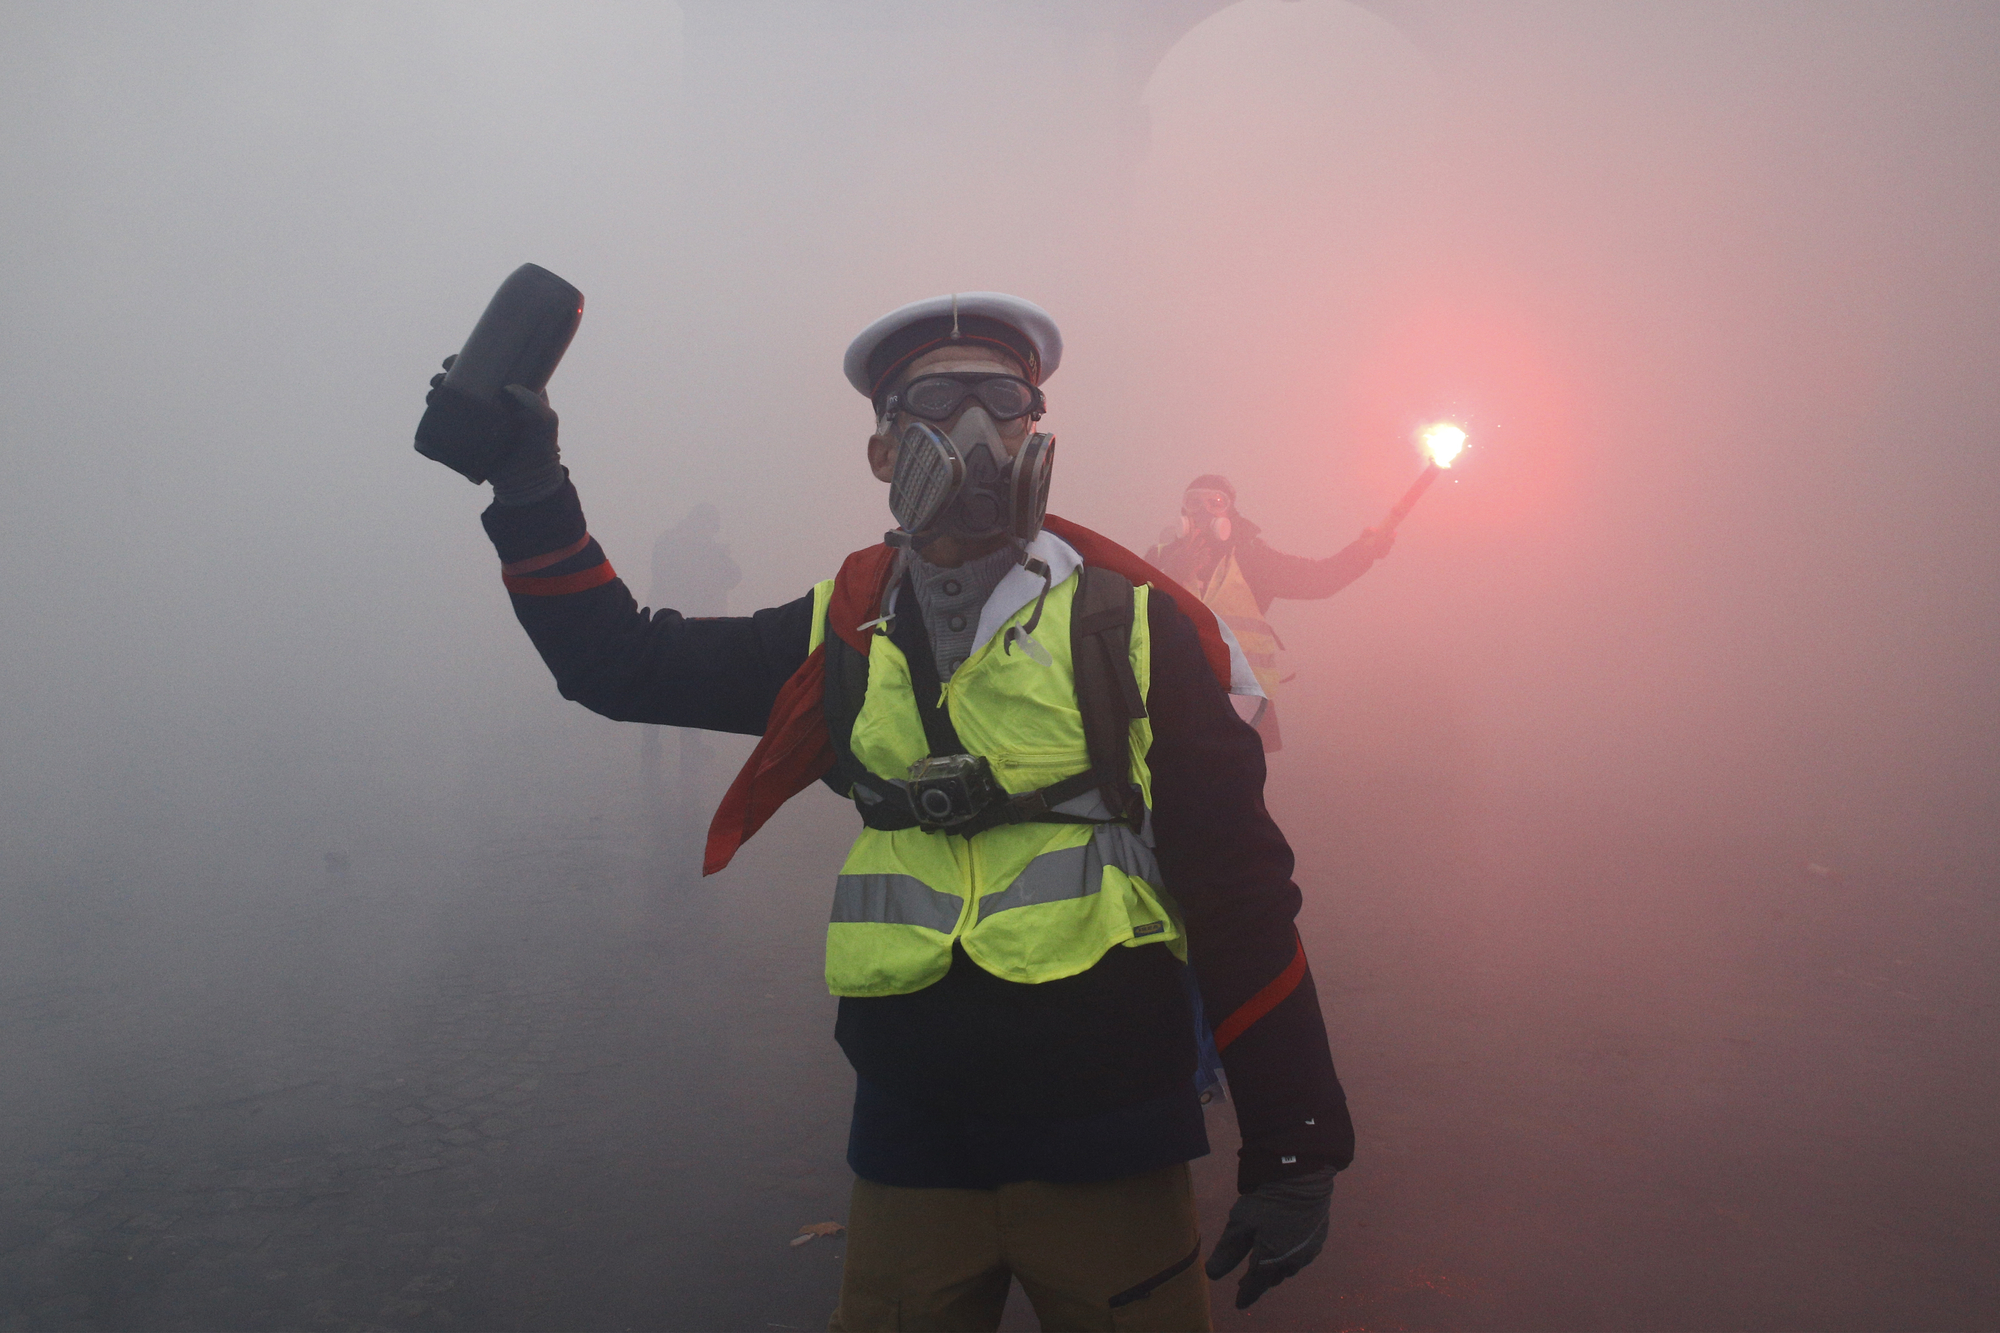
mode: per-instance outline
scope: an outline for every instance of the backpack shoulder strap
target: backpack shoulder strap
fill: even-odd
[[[838,635],[827,635],[824,640],[825,660],[823,708],[830,741],[836,757],[835,764],[822,779],[835,791],[846,797],[853,782],[853,772],[861,767],[852,752],[852,731],[865,700],[869,670],[869,656],[857,651]]]
[[[1135,601],[1133,583],[1114,570],[1086,564],[1079,569],[1079,586],[1071,608],[1071,643],[1074,683],[1093,774],[1109,811],[1115,817],[1139,819],[1137,790],[1131,782],[1129,722],[1147,716],[1144,700],[1131,664],[1130,651]]]

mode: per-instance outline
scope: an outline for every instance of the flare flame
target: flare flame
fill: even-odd
[[[1449,468],[1465,446],[1467,436],[1461,428],[1449,423],[1437,423],[1424,428],[1419,435],[1423,449],[1430,462],[1440,468]]]

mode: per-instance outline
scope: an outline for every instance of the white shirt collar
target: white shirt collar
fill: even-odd
[[[971,652],[976,653],[1018,612],[1041,594],[1043,586],[1040,576],[1017,564],[1003,576],[982,608]],[[1050,589],[1057,587],[1082,565],[1080,554],[1065,541],[1044,530],[1026,548],[1027,554],[1043,561],[1050,567]],[[901,582],[891,588],[886,612],[893,614],[900,599]]]
[[[975,654],[1018,612],[1042,593],[1041,578],[1017,564],[1002,577],[982,609],[972,650]],[[1050,589],[1060,585],[1082,565],[1081,555],[1066,542],[1044,529],[1027,547],[1027,553],[1050,566]],[[1232,630],[1218,616],[1217,625],[1228,650],[1231,666],[1230,695],[1262,701],[1266,696]],[[887,611],[893,613],[900,594],[900,582],[891,590]]]
[[[972,652],[976,653],[1017,613],[1042,593],[1042,577],[1017,564],[1004,575],[982,608]],[[1045,529],[1027,546],[1027,553],[1050,566],[1050,588],[1060,585],[1082,565],[1081,557],[1074,548]]]

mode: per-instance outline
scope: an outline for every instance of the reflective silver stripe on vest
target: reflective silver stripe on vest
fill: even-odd
[[[867,922],[921,926],[948,934],[956,927],[963,908],[963,899],[934,890],[915,877],[898,873],[838,875],[831,920],[834,924]]]
[[[1037,855],[1007,889],[980,899],[979,921],[1012,908],[1085,897],[1101,891],[1103,869],[1107,864],[1156,886],[1161,882],[1153,852],[1123,823],[1096,826],[1090,843]]]

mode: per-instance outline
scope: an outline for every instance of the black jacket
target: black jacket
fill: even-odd
[[[1275,599],[1317,600],[1336,594],[1372,567],[1375,557],[1367,540],[1357,540],[1330,557],[1316,559],[1278,552],[1262,539],[1258,526],[1238,517],[1229,541],[1219,542],[1199,531],[1153,547],[1146,559],[1198,595],[1224,554],[1232,551],[1261,613],[1266,613]]]
[[[1257,734],[1239,720],[1208,668],[1192,626],[1168,597],[1150,598],[1153,817],[1158,861],[1187,927],[1190,961],[1219,1040],[1242,1135],[1240,1187],[1352,1160],[1352,1129],[1293,922],[1300,904],[1291,850],[1263,805],[1264,760]],[[1084,975],[1034,987],[1001,982],[966,963],[931,988],[906,996],[843,1001],[837,1036],[863,1078],[931,1106],[1062,1119],[1144,1102],[1192,1076],[1192,1045],[1185,1004],[1176,1002],[1166,949],[1118,949]],[[518,509],[492,505],[482,519],[498,551],[515,610],[564,696],[613,719],[761,735],[777,691],[807,657],[811,595],[743,617],[689,619],[670,609],[641,609],[590,536],[573,486]]]

